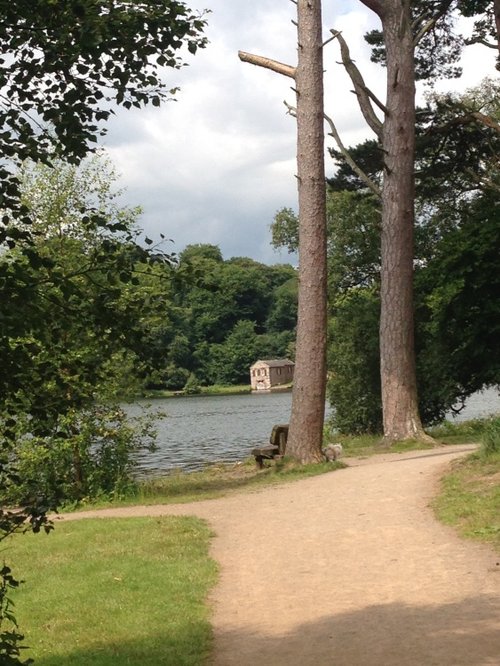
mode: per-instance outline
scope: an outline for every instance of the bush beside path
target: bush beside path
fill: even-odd
[[[220,565],[221,576],[211,598],[216,646],[210,666],[255,666],[294,666],[482,666],[498,664],[500,649],[500,556],[488,547],[461,540],[452,529],[437,522],[430,507],[438,481],[452,460],[474,449],[463,445],[401,454],[387,454],[367,459],[350,459],[347,469],[299,481],[293,484],[191,504],[119,508],[65,515],[64,520],[82,519],[88,516],[195,515],[206,520],[216,533],[211,552]]]

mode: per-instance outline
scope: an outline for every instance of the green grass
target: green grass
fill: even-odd
[[[429,434],[436,439],[447,444],[458,444],[474,442],[479,442],[482,438],[489,427],[491,419],[485,418],[483,419],[477,419],[456,423],[445,421],[440,425],[430,429]]]
[[[104,500],[68,507],[67,510],[85,510],[89,508],[102,508],[110,506],[125,506],[141,504],[159,504],[182,503],[218,498],[231,493],[250,491],[262,487],[276,485],[330,472],[345,467],[343,462],[300,465],[288,459],[274,462],[269,461],[263,470],[257,470],[253,457],[242,463],[211,465],[201,471],[185,473],[181,472],[171,473],[161,477],[139,483],[135,491],[127,496],[109,501]]]
[[[400,452],[431,449],[435,446],[471,443],[478,443],[490,422],[486,419],[478,419],[460,423],[445,422],[438,426],[428,429],[427,433],[435,439],[435,444],[414,440],[408,440],[394,443],[389,448],[383,443],[381,434],[352,436],[346,435],[337,435],[327,430],[328,440],[342,443],[345,456],[365,457],[390,452]]]
[[[194,396],[205,395],[223,395],[246,394],[251,392],[251,385],[213,385],[206,387],[200,387],[200,393],[191,394]],[[170,390],[159,390],[142,391],[141,396],[143,398],[171,398],[180,396],[187,397],[192,397],[181,390],[176,391]]]
[[[329,472],[346,466],[342,462],[300,465],[286,459],[269,465],[263,470],[257,470],[253,459],[242,464],[213,466],[203,471],[187,474],[174,474],[141,484],[138,498],[146,503],[162,501],[171,502],[184,502],[223,496],[229,492],[249,490],[260,487],[280,484]]]
[[[22,657],[33,657],[37,666],[194,666],[202,664],[210,652],[212,637],[206,598],[216,579],[216,565],[208,556],[208,547],[211,534],[205,524],[196,519],[169,517],[89,520],[59,524],[51,534],[17,536],[8,543],[3,553],[18,577],[26,581],[14,595],[17,618],[29,649]]]
[[[492,544],[500,553],[500,452],[486,457],[479,452],[457,461],[452,466],[452,470],[442,479],[440,492],[433,505],[437,516],[442,522],[454,526],[462,536],[483,541]]]
[[[500,553],[500,417],[484,420],[481,424],[481,435],[482,443],[478,451],[464,459],[456,460],[450,472],[442,479],[440,492],[434,503],[435,512],[440,520],[455,527],[464,536],[488,542]]]
[[[200,387],[200,393],[190,394],[186,393],[182,390],[175,391],[171,390],[157,390],[143,391],[140,396],[142,398],[156,398],[187,397],[205,395],[227,395],[248,394],[252,392],[251,385],[244,384],[242,385],[213,385],[204,387]],[[290,391],[293,384],[286,384],[274,388],[273,391]]]

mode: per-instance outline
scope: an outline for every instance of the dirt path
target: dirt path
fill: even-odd
[[[98,515],[196,515],[208,520],[216,534],[211,552],[221,566],[221,579],[213,595],[215,642],[214,666],[500,666],[500,557],[485,547],[460,540],[453,531],[436,522],[428,505],[434,494],[436,481],[452,458],[469,449],[463,446],[404,454],[393,454],[350,462],[347,469],[279,487],[187,505],[142,507],[101,511]],[[73,514],[74,519],[92,514]]]

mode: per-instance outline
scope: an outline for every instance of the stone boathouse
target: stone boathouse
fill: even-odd
[[[258,360],[251,366],[250,371],[251,387],[253,391],[270,390],[274,387],[290,383],[293,381],[294,363],[287,359],[275,359],[271,360]]]

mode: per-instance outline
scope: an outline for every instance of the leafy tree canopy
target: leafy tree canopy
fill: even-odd
[[[121,217],[102,209],[100,197],[90,202],[73,187],[71,171],[63,188],[66,198],[38,195],[36,186],[23,198],[18,168],[28,160],[49,165],[60,158],[77,165],[94,147],[116,105],[129,109],[150,103],[157,106],[176,91],[163,81],[163,67],[178,68],[183,63],[177,54],[184,45],[192,54],[205,45],[203,15],[194,15],[183,2],[172,0],[21,0],[0,3],[0,289],[3,297],[0,318],[0,426],[0,491],[3,506],[25,501],[23,510],[0,509],[0,540],[25,527],[27,520],[36,532],[46,523],[47,501],[60,493],[30,492],[16,498],[8,490],[16,487],[20,468],[19,446],[24,441],[31,453],[37,443],[34,477],[45,461],[50,473],[50,463],[44,454],[51,451],[70,452],[78,497],[83,491],[83,432],[88,424],[87,453],[102,451],[102,460],[88,458],[90,474],[97,464],[111,471],[111,488],[126,468],[134,436],[118,425],[123,436],[106,448],[114,437],[97,434],[116,417],[87,412],[105,382],[106,370],[128,364],[123,352],[139,340],[141,318],[135,307],[143,304],[126,287],[139,281],[136,268],[141,261],[150,268],[154,259],[137,244],[130,217]],[[0,572],[0,662],[20,664],[20,639],[7,592],[17,584],[6,565]],[[5,619],[14,629],[4,630]]]
[[[13,229],[6,231],[5,226],[15,216],[29,220],[26,209],[20,205],[18,182],[8,164],[9,160],[19,163],[27,159],[48,162],[54,154],[76,162],[85,156],[105,130],[103,124],[113,112],[113,106],[138,107],[150,103],[156,105],[176,91],[163,81],[163,67],[177,68],[182,64],[177,52],[185,45],[192,54],[207,43],[202,33],[206,21],[188,9],[184,3],[173,0],[71,0],[61,3],[57,0],[20,0],[15,2],[3,2],[0,11],[0,42],[2,46],[2,58],[0,62],[0,152],[4,161],[0,169],[0,202],[4,212],[0,240],[19,236]]]

